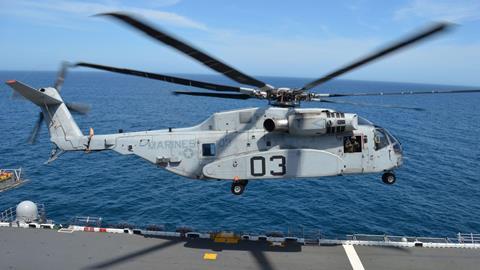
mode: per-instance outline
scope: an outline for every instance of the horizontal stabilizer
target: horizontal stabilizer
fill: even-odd
[[[39,106],[50,105],[60,104],[63,102],[62,101],[47,94],[33,88],[27,85],[22,83],[15,80],[10,80],[5,83],[8,85],[14,90],[27,99]]]

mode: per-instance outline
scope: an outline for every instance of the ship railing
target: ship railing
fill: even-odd
[[[406,236],[401,236],[391,235],[383,234],[385,235],[362,234],[352,234],[347,236],[347,240],[358,241],[364,241],[387,242],[400,242],[409,243],[413,242],[434,243],[452,243],[451,239],[446,237],[445,238],[433,237],[428,237]]]
[[[24,179],[22,179],[22,168],[17,168],[19,169],[0,169],[0,173],[9,172],[7,173],[12,173],[12,177],[6,180],[0,181],[0,191],[6,190],[14,186],[20,185],[23,181],[24,183]]]
[[[102,217],[84,216],[75,216],[70,223],[70,224],[79,226],[96,227],[101,227],[102,221],[103,221]]]
[[[16,209],[15,207],[11,207],[5,210],[0,213],[0,222],[11,222],[15,220],[16,214]]]
[[[3,222],[12,222],[16,220],[16,207],[10,207],[0,213],[0,221]],[[38,216],[37,220],[41,223],[45,223],[47,221],[46,214],[45,205],[42,203],[36,203],[38,212]]]
[[[12,169],[6,168],[8,169],[0,169],[0,173],[5,172],[9,172],[13,173],[13,177],[15,180],[19,180],[21,179],[22,169],[23,168]]]
[[[471,244],[480,244],[480,234],[468,233],[460,233],[460,231],[457,235],[457,239],[458,243]]]
[[[36,203],[38,211],[38,216],[40,223],[47,223],[46,211],[45,206],[43,203]]]

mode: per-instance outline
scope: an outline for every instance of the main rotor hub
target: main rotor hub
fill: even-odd
[[[277,88],[272,90],[267,93],[267,99],[269,100],[269,104],[273,106],[286,107],[294,107],[299,106],[301,101],[310,101],[313,96],[313,94],[303,91],[299,89],[295,89],[282,87],[283,88]]]

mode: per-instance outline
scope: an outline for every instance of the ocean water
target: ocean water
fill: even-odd
[[[458,232],[480,232],[480,94],[356,97],[342,98],[349,101],[422,107],[427,110],[421,111],[320,103],[304,104],[304,107],[321,107],[356,113],[389,130],[399,138],[405,151],[405,164],[397,172],[397,183],[391,186],[383,184],[379,174],[278,181],[251,181],[242,197],[230,194],[230,181],[203,181],[187,179],[167,172],[134,156],[122,156],[112,151],[87,154],[82,152],[66,153],[50,165],[42,164],[48,159],[51,148],[46,128],[42,127],[37,145],[28,145],[26,141],[40,109],[26,101],[11,99],[11,90],[3,83],[0,87],[0,168],[22,167],[30,182],[19,188],[0,193],[0,211],[27,199],[46,204],[47,216],[64,224],[77,215],[101,216],[108,223],[153,224],[164,224],[168,227],[187,226],[202,230],[218,230],[225,229],[248,232],[289,231],[310,233],[317,232],[327,236],[340,236],[351,233],[444,236],[452,236]],[[80,128],[87,134],[89,127],[94,127],[96,134],[113,133],[120,129],[131,131],[192,126],[202,121],[215,112],[238,108],[267,106],[265,101],[251,100],[243,101],[198,97],[172,96],[170,90],[189,90],[185,87],[160,82],[113,74],[90,72],[73,72],[68,75],[61,94],[65,100],[90,103],[94,107],[88,116],[74,116]],[[337,80],[319,87],[315,92],[336,92],[452,89],[452,86],[442,86],[396,83]],[[55,80],[56,72],[0,72],[0,80],[17,79],[36,87],[51,86]],[[310,79],[263,77],[264,81],[277,86],[301,86]],[[196,75],[195,78],[214,82],[235,84],[219,76]]]

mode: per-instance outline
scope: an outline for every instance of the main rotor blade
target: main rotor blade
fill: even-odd
[[[361,93],[342,93],[334,94],[336,93],[328,94],[315,94],[316,96],[321,97],[333,97],[356,96],[379,96],[402,95],[407,95],[430,94],[446,94],[469,93],[476,93],[480,92],[480,89],[466,89],[462,90],[439,90],[411,91],[388,92],[375,92],[367,93],[369,92]]]
[[[176,95],[183,95],[198,96],[215,97],[222,98],[235,99],[239,99],[244,100],[252,98],[252,96],[245,94],[233,94],[219,93],[199,92],[179,91],[174,91],[176,92],[172,92]]]
[[[90,111],[91,107],[89,104],[78,103],[74,102],[70,103],[68,102],[67,101],[66,106],[70,111],[81,114],[83,115],[88,113]]]
[[[136,76],[168,82],[178,84],[212,90],[219,91],[240,92],[240,87],[230,86],[211,83],[194,80],[186,79],[178,77],[169,76],[161,74],[147,72],[129,69],[107,66],[83,62],[79,62],[74,65],[75,66],[85,67],[102,70],[118,73]]]
[[[208,67],[222,74],[239,83],[249,85],[255,86],[259,88],[266,86],[265,83],[245,74],[230,66],[220,61],[197,49],[183,41],[168,34],[145,23],[126,14],[118,13],[103,13],[97,15],[102,16],[110,16],[119,20],[141,31],[147,35],[193,58]]]
[[[308,90],[312,88],[328,81],[338,76],[348,72],[361,66],[369,63],[380,58],[413,44],[420,41],[424,40],[429,37],[437,33],[447,30],[451,27],[451,24],[445,23],[438,23],[420,32],[400,40],[380,50],[373,53],[339,69],[334,71],[327,75],[309,83],[300,89],[303,90]]]
[[[426,109],[414,107],[409,107],[393,105],[376,104],[359,102],[352,102],[336,100],[332,100],[320,99],[319,102],[330,103],[340,104],[344,104],[360,106],[368,106],[377,107],[388,108],[403,109],[420,111],[424,111]]]
[[[35,144],[37,140],[37,138],[43,122],[44,116],[42,112],[40,112],[33,128],[27,141],[30,144]]]

